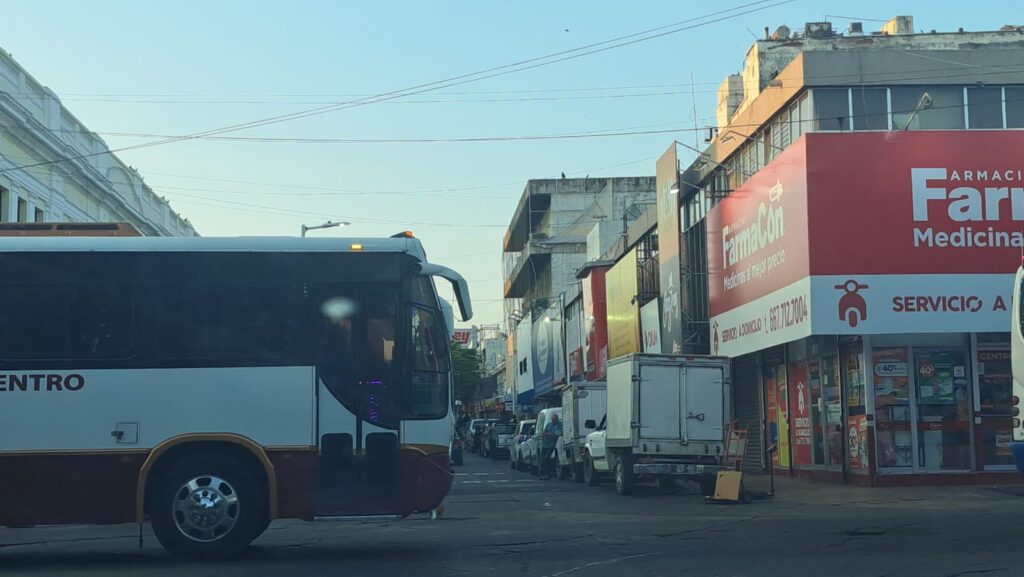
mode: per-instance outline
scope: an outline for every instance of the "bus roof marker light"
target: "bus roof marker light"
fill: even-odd
[[[350,249],[354,251],[359,251],[363,250],[363,245],[360,243],[354,243],[350,245]]]

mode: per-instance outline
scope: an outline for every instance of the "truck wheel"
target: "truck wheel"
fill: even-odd
[[[583,472],[584,482],[589,486],[597,486],[599,483],[599,473],[595,470],[593,462],[589,454],[584,455]]]
[[[615,481],[616,491],[621,495],[631,495],[634,485],[634,476],[632,468],[632,460],[627,456],[623,456],[618,461],[615,467]]]
[[[232,557],[238,554],[267,527],[268,507],[266,492],[246,465],[234,458],[226,455],[197,455],[185,457],[175,462],[157,479],[149,502],[153,531],[160,543],[173,555],[207,559]]]
[[[572,478],[575,483],[584,483],[584,463],[574,462],[572,466],[571,465]]]
[[[716,489],[717,481],[716,477],[706,475],[699,478],[699,485],[704,496],[709,497],[713,497],[716,493]]]

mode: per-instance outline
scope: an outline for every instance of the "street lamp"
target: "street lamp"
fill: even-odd
[[[308,226],[303,224],[301,227],[301,237],[305,237],[307,232],[311,230],[314,230],[330,228],[342,226],[348,226],[352,224],[349,222],[336,222],[328,221],[320,225]]]

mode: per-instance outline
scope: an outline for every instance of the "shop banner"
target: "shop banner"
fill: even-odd
[[[532,372],[535,395],[542,395],[552,390],[554,385],[563,380],[565,375],[564,346],[562,338],[562,323],[553,317],[553,312],[546,312],[533,323],[533,337]]]
[[[643,352],[648,353],[662,353],[661,334],[661,324],[659,318],[659,303],[657,297],[640,308],[640,314],[642,334],[642,344]]]
[[[792,366],[789,389],[790,401],[790,415],[792,415],[793,439],[793,461],[795,465],[812,465],[812,432],[809,379],[807,363],[800,363]]]
[[[782,342],[763,326],[780,299],[767,297],[802,280],[809,283],[805,296],[806,324],[786,336],[814,334],[884,334],[912,332],[1005,332],[1013,275],[1024,246],[1024,162],[1018,152],[1024,149],[1024,131],[927,131],[806,134],[708,213],[708,258],[712,344],[717,320],[720,355],[738,356]]]
[[[873,371],[876,407],[884,405],[901,405],[909,403],[909,369],[907,349],[902,347],[893,348],[877,348],[873,350]]]
[[[635,300],[638,290],[638,279],[636,250],[630,250],[606,273],[607,313],[609,348],[608,354],[611,359],[640,351],[639,338],[638,307]]]
[[[848,444],[847,451],[849,467],[852,469],[867,469],[869,464],[868,461],[868,449],[867,445],[868,433],[868,423],[866,414],[848,417]]]
[[[890,334],[906,332],[909,326],[916,333],[941,332],[1004,332],[1008,330],[1008,317],[1011,304],[1013,274],[892,274],[888,275],[867,275],[813,276],[810,282],[812,329],[815,334]]]
[[[809,276],[805,140],[801,139],[792,145],[765,168],[754,175],[709,211],[707,217],[707,241],[709,280],[710,313],[713,317],[761,298]]]
[[[1018,131],[926,131],[815,133],[806,134],[807,149],[808,223],[811,275],[993,274],[1015,272],[1024,244],[1024,159],[1024,132]]]
[[[514,387],[516,394],[516,406],[530,403],[533,397],[533,352],[532,343],[533,339],[532,326],[529,319],[525,319],[516,326],[514,346],[517,366],[514,375]]]
[[[810,336],[812,327],[809,309],[811,280],[805,278],[762,297],[713,317],[711,321],[711,336],[712,354],[733,357]]]
[[[791,451],[790,436],[789,402],[788,373],[786,365],[779,365],[776,370],[776,384],[777,388],[776,401],[776,413],[778,437],[778,447],[776,453],[777,462],[780,467],[789,468]]]
[[[607,310],[606,305],[606,277],[607,267],[595,267],[588,269],[587,273],[582,280],[582,293],[584,313],[583,330],[584,334],[583,351],[583,360],[586,380],[593,381],[603,379],[606,373],[608,354]]]
[[[663,345],[663,353],[677,354],[682,352],[682,325],[680,280],[680,229],[678,163],[676,145],[674,142],[656,163],[656,190],[657,224],[659,243],[659,273],[660,293],[664,304],[662,318],[660,341]]]

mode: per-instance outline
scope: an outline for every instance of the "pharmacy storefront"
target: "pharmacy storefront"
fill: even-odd
[[[1009,313],[1013,271],[1020,260],[1024,212],[1024,134],[1012,131],[808,133],[707,214],[712,352],[759,364],[764,445],[776,445],[772,466],[795,475],[864,484],[957,483],[1011,481],[1010,432]]]

